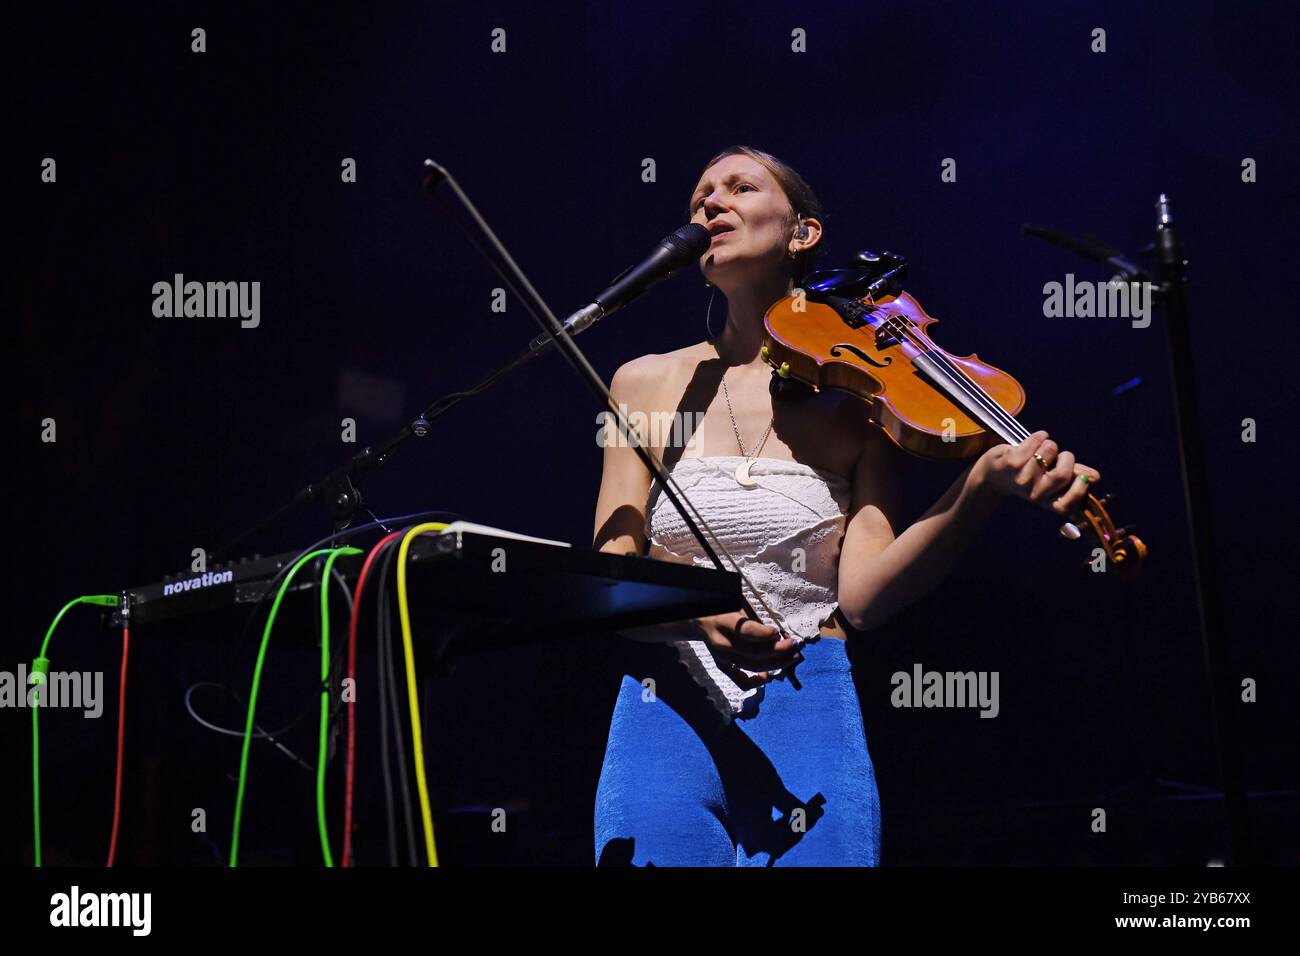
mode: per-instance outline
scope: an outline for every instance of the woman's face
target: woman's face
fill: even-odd
[[[714,235],[710,246],[700,259],[700,266],[706,280],[725,291],[740,284],[767,281],[791,270],[790,245],[795,228],[794,217],[789,200],[773,176],[758,162],[743,153],[725,157],[705,170],[691,198],[691,221],[707,226]]]

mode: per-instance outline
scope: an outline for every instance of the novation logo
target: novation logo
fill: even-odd
[[[233,574],[231,570],[216,572],[206,572],[196,577],[166,584],[163,589],[164,596],[230,583],[233,579]]]
[[[52,927],[131,927],[134,936],[148,936],[151,930],[151,893],[81,893],[78,886],[73,885],[69,893],[57,893],[50,897],[51,906],[50,923]]]

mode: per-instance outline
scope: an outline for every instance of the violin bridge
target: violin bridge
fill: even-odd
[[[883,323],[876,329],[875,340],[875,346],[878,351],[882,351],[891,346],[898,344],[899,340],[887,323]]]
[[[912,325],[911,320],[905,316],[894,313],[886,316],[876,327],[875,343],[877,350],[883,350],[891,346],[900,344],[901,338]]]

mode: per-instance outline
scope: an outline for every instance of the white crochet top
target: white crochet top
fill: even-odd
[[[839,553],[851,496],[850,483],[838,475],[797,462],[766,458],[753,459],[748,472],[758,485],[750,489],[738,484],[733,473],[745,459],[736,455],[683,458],[673,467],[673,476],[735,562],[776,616],[770,615],[743,580],[744,595],[765,623],[778,625],[799,644],[819,639],[819,626],[836,609]],[[754,716],[762,699],[762,687],[743,689],[725,673],[737,665],[719,663],[701,638],[670,640],[693,678],[707,690],[712,701],[725,719]],[[655,486],[648,502],[646,528],[650,558],[713,566],[673,505]],[[700,633],[690,622],[667,626],[684,635]]]

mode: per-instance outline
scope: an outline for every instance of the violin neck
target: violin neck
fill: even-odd
[[[910,323],[894,320],[888,330],[896,334],[915,350],[912,362],[930,381],[990,432],[1007,444],[1016,445],[1031,434],[1014,416],[999,405],[978,382],[972,379],[958,363],[952,361],[947,354],[932,343],[925,334]]]

